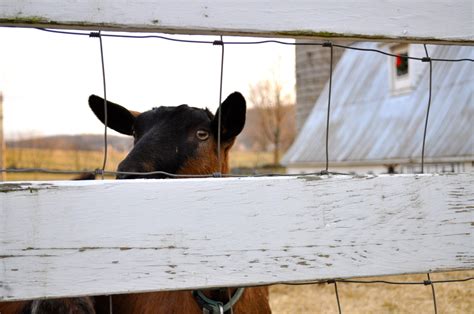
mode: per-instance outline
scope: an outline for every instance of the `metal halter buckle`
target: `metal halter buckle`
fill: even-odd
[[[212,305],[208,305],[213,309],[209,309],[205,307],[203,307],[203,314],[224,314],[224,308],[221,302],[220,304]]]
[[[231,309],[235,305],[242,295],[244,291],[244,288],[238,288],[234,293],[226,304],[223,304],[222,302],[214,300],[209,298],[200,290],[193,290],[192,293],[196,301],[202,309],[204,314],[223,314]]]

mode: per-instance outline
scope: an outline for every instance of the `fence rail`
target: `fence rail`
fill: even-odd
[[[14,300],[36,298],[217,287],[306,282],[340,278],[431,272],[474,268],[472,225],[474,174],[448,175],[338,176],[198,179],[67,182],[28,183],[5,183],[0,185],[0,231],[1,245],[0,300]]]
[[[472,18],[472,3],[468,0],[451,1],[447,0],[434,2],[424,1],[385,1],[383,5],[374,5],[373,1],[353,1],[349,0],[335,1],[322,0],[312,1],[260,1],[254,2],[228,1],[200,1],[186,2],[166,0],[158,2],[151,0],[130,2],[102,1],[39,1],[19,2],[15,0],[7,0],[0,3],[0,24],[21,26],[95,29],[99,27],[104,30],[150,31],[155,32],[285,37],[300,38],[360,38],[379,41],[384,40],[459,43],[473,44],[474,34],[470,22]]]

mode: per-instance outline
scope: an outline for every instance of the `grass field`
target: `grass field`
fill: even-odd
[[[389,313],[400,313],[429,314],[434,313],[434,309],[431,286],[417,285],[358,284],[350,283],[339,283],[337,284],[342,313],[366,314]],[[333,284],[322,283],[318,284],[299,286],[291,286],[277,285],[270,288],[270,298],[273,314],[308,313],[338,313],[337,303]],[[468,282],[435,284],[435,289],[438,313],[474,313],[474,279]],[[474,271],[457,271],[431,274],[431,280],[461,279],[474,276]],[[374,278],[361,278],[368,280],[372,279],[392,281],[418,282],[428,279],[426,274],[416,275],[390,276]]]
[[[103,151],[83,151],[48,149],[34,149],[16,148],[7,150],[6,159],[7,168],[43,168],[63,170],[90,170],[102,168],[103,160]],[[271,153],[265,152],[246,152],[236,151],[231,153],[230,164],[231,168],[240,167],[244,167],[253,168],[270,163],[272,159]],[[73,178],[75,175],[66,175],[35,173],[11,173],[7,174],[7,181],[35,180],[67,180]],[[108,154],[106,170],[112,171],[116,169],[120,161],[124,159],[126,153],[109,149]]]
[[[79,151],[69,150],[47,149],[34,149],[16,148],[14,149],[7,149],[6,160],[7,168],[44,168],[60,170],[81,170],[102,168],[103,158],[103,152],[97,151]],[[9,181],[32,180],[66,180],[71,179],[76,175],[67,175],[36,173],[8,173],[6,179]],[[109,149],[108,154],[107,170],[115,170],[118,164],[125,156],[126,152],[119,152]]]
[[[431,286],[397,286],[382,284],[356,284],[338,283],[338,289],[343,313],[434,313],[431,290]],[[295,286],[276,285],[270,288],[271,305],[274,313],[278,314],[295,313],[338,313],[334,289],[334,285],[322,284],[313,285]],[[102,168],[103,152],[93,151],[44,150],[38,149],[12,149],[7,152],[7,167],[26,168],[30,167],[69,170],[78,170]],[[474,280],[469,282],[440,284],[436,285],[436,294],[438,306],[438,313],[474,313]],[[233,152],[231,156],[231,167],[257,167],[271,162],[271,153]],[[36,173],[21,174],[7,174],[7,180],[64,180],[71,179],[73,175],[53,175]],[[461,271],[432,274],[432,280],[453,279],[474,277],[474,271]],[[119,162],[125,157],[126,153],[109,150],[108,157],[107,170],[115,170]],[[422,281],[426,279],[426,274],[376,278],[385,280],[400,281]]]

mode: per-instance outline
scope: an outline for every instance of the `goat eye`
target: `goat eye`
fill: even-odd
[[[197,138],[200,140],[207,140],[209,136],[209,132],[202,130],[198,130],[196,134]]]

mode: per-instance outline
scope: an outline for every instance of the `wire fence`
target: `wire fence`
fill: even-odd
[[[39,168],[1,168],[0,172],[13,173],[34,173],[92,175],[101,175],[103,180],[105,175],[129,175],[152,176],[160,175],[171,178],[200,178],[223,177],[258,177],[281,176],[303,176],[326,175],[353,175],[353,174],[329,171],[329,131],[331,107],[332,77],[334,57],[333,58],[334,47],[380,54],[395,58],[401,58],[429,63],[429,93],[424,126],[421,156],[421,173],[424,173],[425,142],[428,126],[432,92],[432,80],[433,62],[474,62],[471,58],[452,59],[434,58],[430,57],[427,46],[424,46],[426,56],[422,57],[394,54],[382,50],[337,44],[329,41],[321,42],[292,42],[277,40],[237,41],[224,41],[222,36],[216,41],[181,39],[158,35],[143,35],[117,34],[97,32],[90,32],[68,31],[38,28],[42,31],[68,35],[87,36],[99,39],[102,72],[105,116],[104,121],[104,154],[101,168],[86,170],[66,170]],[[301,174],[272,173],[266,174],[241,175],[221,173],[222,165],[222,157],[220,153],[220,143],[221,117],[219,109],[218,122],[218,157],[219,171],[208,174],[178,174],[161,171],[140,172],[112,171],[105,170],[108,156],[107,129],[107,94],[103,42],[102,37],[115,37],[135,39],[158,39],[184,43],[213,45],[221,47],[219,94],[219,107],[222,102],[222,88],[224,76],[224,59],[225,53],[224,46],[229,45],[258,45],[271,43],[292,46],[320,46],[330,49],[330,68],[329,72],[325,148],[325,169],[320,171]],[[435,284],[468,282],[474,280],[474,277],[448,280],[431,280],[429,272],[426,280],[415,282],[376,280],[359,280],[337,279],[327,280],[326,283],[334,285],[337,304],[339,313],[342,313],[341,304],[337,284],[349,284],[353,283],[362,284],[413,285],[420,285],[431,286],[433,299],[434,313],[438,313],[435,290]],[[301,285],[321,283],[321,281],[307,282],[282,283],[288,285]]]
[[[474,277],[470,277],[457,279],[435,280],[431,280],[430,273],[427,273],[427,280],[419,281],[403,281],[373,280],[365,280],[343,279],[334,279],[323,281],[306,282],[296,283],[282,283],[288,285],[302,285],[322,283],[330,284],[334,285],[334,289],[338,311],[340,313],[342,313],[342,308],[341,301],[338,288],[338,284],[360,284],[369,285],[380,284],[402,286],[430,286],[433,303],[433,311],[435,314],[438,313],[438,307],[436,298],[435,285],[440,284],[459,283],[463,283],[471,281],[474,281]]]
[[[146,177],[150,177],[158,175],[171,178],[201,178],[224,177],[251,177],[274,176],[303,176],[326,175],[354,175],[349,173],[329,171],[329,132],[331,105],[333,61],[333,51],[334,47],[353,50],[383,54],[389,57],[420,61],[429,63],[429,94],[422,142],[421,163],[421,173],[424,173],[425,155],[425,146],[432,92],[432,62],[474,62],[471,58],[450,59],[438,58],[430,58],[426,44],[424,45],[426,56],[420,57],[390,53],[379,49],[366,48],[337,44],[328,41],[322,42],[293,42],[277,40],[235,41],[224,41],[221,35],[219,40],[199,40],[181,39],[158,35],[141,35],[119,34],[95,32],[69,31],[40,28],[37,29],[42,31],[59,34],[82,36],[86,36],[99,39],[103,86],[105,116],[104,121],[104,150],[102,168],[86,170],[65,170],[41,168],[0,168],[0,173],[36,173],[90,175],[94,176],[99,175],[103,180],[105,175],[138,175]],[[104,55],[102,37],[108,37],[136,39],[158,39],[183,43],[214,45],[221,47],[219,94],[219,106],[222,101],[222,87],[224,76],[224,45],[258,45],[271,43],[290,46],[318,46],[330,48],[330,59],[329,82],[326,127],[326,137],[325,148],[326,152],[325,169],[317,172],[310,172],[297,174],[277,173],[254,174],[246,175],[221,173],[222,161],[220,149],[217,151],[219,168],[215,173],[203,174],[178,174],[161,171],[138,172],[118,171],[111,171],[105,170],[108,156],[107,127],[108,122],[107,111],[107,93]],[[219,110],[218,123],[218,130],[221,131],[221,117]],[[221,143],[219,131],[217,144],[219,148]]]

